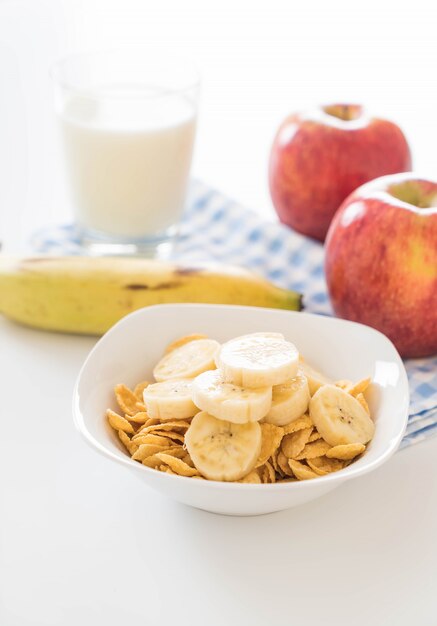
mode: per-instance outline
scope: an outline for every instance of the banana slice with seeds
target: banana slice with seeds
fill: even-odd
[[[193,419],[190,426],[185,435],[185,445],[196,468],[204,476],[210,480],[223,481],[233,481],[241,479],[254,469],[257,460],[261,449],[261,442],[262,438],[260,425],[256,422],[252,422],[244,424],[236,424],[216,418],[205,412],[200,412]]]
[[[356,443],[364,444],[371,440],[375,429],[374,424],[365,410],[357,400],[344,390],[333,385],[326,385],[319,388],[310,401],[309,410],[311,419],[325,441],[334,446]]]
[[[278,385],[287,382],[297,374],[299,354],[295,346],[279,337],[264,333],[254,333],[256,334],[243,336],[229,341],[222,346],[216,357],[216,363],[221,372],[224,381],[243,387],[253,388]]]
[[[263,421],[280,426],[285,425],[301,417],[307,410],[310,399],[309,387],[306,377],[299,371],[297,376],[287,383],[273,387],[272,400],[272,405],[270,410]]]
[[[153,373],[156,381],[161,382],[167,380],[189,378],[193,378],[205,371],[215,369],[215,357],[220,345],[217,341],[210,339],[200,339],[192,341],[174,349],[163,357],[155,367]]]
[[[202,373],[194,379],[192,385],[193,401],[200,409],[207,412],[217,418],[239,424],[261,420],[268,413],[272,402],[272,387],[262,387],[254,389],[240,387],[223,381],[219,369]]]
[[[160,382],[150,385],[143,390],[143,398],[150,418],[157,418],[163,420],[171,418],[176,419],[183,419],[192,417],[199,411],[192,399],[192,379],[179,379]]]

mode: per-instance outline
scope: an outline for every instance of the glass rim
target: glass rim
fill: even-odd
[[[71,53],[61,57],[50,65],[48,74],[55,86],[70,90],[76,94],[91,99],[98,99],[101,97],[108,97],[116,99],[121,99],[125,98],[150,100],[164,98],[169,96],[183,93],[187,91],[199,88],[201,81],[201,75],[197,65],[193,60],[188,57],[174,56],[175,61],[179,64],[184,63],[192,72],[193,78],[182,86],[173,88],[166,88],[157,94],[150,94],[132,93],[128,95],[122,93],[118,94],[113,91],[109,94],[99,87],[95,88],[78,85],[71,81],[62,77],[62,71],[70,62],[114,55],[126,55],[138,53],[150,52],[149,48],[138,46],[133,47],[105,49],[96,51],[88,51]]]

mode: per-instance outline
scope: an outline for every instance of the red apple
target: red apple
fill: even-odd
[[[364,323],[381,331],[391,339],[403,357],[420,357],[437,353],[437,183],[421,178],[411,173],[382,177],[362,186],[348,197],[337,212],[329,230],[325,246],[325,272],[330,297],[335,313],[344,318]]]
[[[407,142],[400,128],[390,121],[368,117],[360,105],[336,104],[322,107],[312,112],[293,114],[283,122],[274,140],[270,156],[269,179],[272,200],[281,222],[306,235],[323,241],[335,212],[346,197],[360,185],[379,176],[411,170],[411,156]]]

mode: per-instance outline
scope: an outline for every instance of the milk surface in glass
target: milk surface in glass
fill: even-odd
[[[186,189],[193,149],[196,123],[196,107],[187,95],[157,90],[118,86],[99,88],[98,94],[72,94],[65,101],[60,116],[72,194],[78,224],[86,230],[127,239],[136,239],[159,236],[179,222],[184,206]]]

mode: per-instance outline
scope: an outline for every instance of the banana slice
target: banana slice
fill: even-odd
[[[195,333],[195,334],[186,335],[179,338],[170,343],[166,348],[164,354],[168,354],[173,350],[182,346],[192,341],[202,339],[207,339],[208,337],[203,334],[199,334]]]
[[[271,386],[282,384],[296,376],[298,367],[298,351],[294,345],[278,337],[267,336],[263,334],[257,334],[243,336],[229,341],[222,346],[216,357],[216,364],[221,371],[224,382],[230,383],[243,387],[253,388]]]
[[[272,387],[262,387],[255,389],[244,388],[223,382],[219,369],[205,372],[196,377],[192,383],[193,401],[199,408],[217,418],[237,424],[257,421],[261,419],[268,413],[272,403]]]
[[[192,379],[177,379],[156,383],[148,386],[143,393],[144,404],[146,405],[147,413],[150,418],[167,419],[185,419],[193,416],[199,411],[192,399]]]
[[[272,402],[271,408],[265,417],[263,421],[279,426],[283,426],[299,418],[307,411],[310,399],[309,387],[306,377],[299,371],[297,376],[288,383],[277,385],[273,387]]]
[[[325,441],[334,446],[356,443],[364,444],[372,439],[375,427],[373,422],[365,410],[357,400],[345,391],[333,385],[325,385],[320,387],[311,400],[309,406],[310,417]]]
[[[261,426],[256,422],[244,424],[236,424],[218,419],[205,412],[200,412],[193,419],[185,435],[185,445],[195,466],[201,474],[209,480],[224,481],[235,481],[244,477],[254,468],[261,449]]]
[[[284,335],[282,333],[272,332],[254,332],[256,333],[251,333],[246,335],[240,336],[239,339],[254,337],[260,337],[271,338],[280,340],[284,341],[285,339]]]
[[[217,341],[210,339],[200,339],[191,341],[173,350],[164,356],[155,367],[153,373],[156,381],[161,382],[167,380],[189,378],[193,378],[205,371],[216,368],[214,360],[220,345]]]
[[[333,382],[311,366],[302,359],[300,359],[299,367],[300,369],[306,377],[308,381],[310,395],[313,396],[316,392],[321,386],[329,384],[333,384]]]

